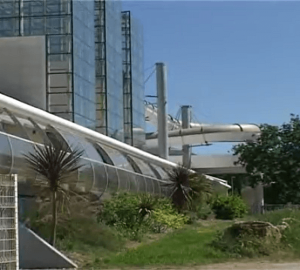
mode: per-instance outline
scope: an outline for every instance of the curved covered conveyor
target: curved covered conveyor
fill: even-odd
[[[256,139],[260,134],[260,130],[258,126],[250,124],[234,124],[232,125],[208,125],[200,127],[196,127],[188,129],[182,129],[172,130],[168,132],[169,138],[169,147],[176,147],[184,145],[198,145],[216,142],[239,142],[252,141]],[[158,148],[158,134],[156,131],[155,133],[147,134],[146,141],[146,149]]]
[[[168,179],[166,171],[176,166],[175,163],[162,159],[96,132],[73,123],[8,97],[0,94],[0,174],[5,174],[14,173],[18,174],[20,180],[35,176],[29,175],[27,169],[27,165],[24,160],[24,154],[33,152],[36,144],[42,145],[52,143],[54,146],[58,140],[64,142],[66,149],[74,147],[78,147],[84,150],[84,154],[81,160],[83,166],[76,175],[76,187],[86,192],[90,191],[98,194],[102,194],[107,191],[127,190],[136,191],[145,191],[158,194],[166,192],[161,186],[160,183]],[[212,180],[218,182],[222,185],[226,185],[217,179],[209,178]]]
[[[234,162],[238,160],[237,156],[229,155],[230,154],[226,155],[192,155],[191,158],[191,167],[193,170],[203,174],[244,174],[245,170],[242,166],[238,165],[234,165]],[[182,163],[182,156],[171,156],[170,155],[169,160],[175,163]]]

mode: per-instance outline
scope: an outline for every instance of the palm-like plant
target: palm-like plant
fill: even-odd
[[[191,192],[190,183],[190,176],[191,174],[189,170],[185,167],[181,165],[178,165],[178,166],[169,171],[168,172],[169,183],[165,183],[162,185],[170,189],[171,194],[170,196],[173,202],[173,203],[178,210],[181,210],[187,202],[189,204],[191,201],[190,190]]]
[[[169,182],[164,184],[163,185],[169,188],[171,193],[170,197],[178,210],[182,210],[182,209],[186,204],[191,209],[193,201],[202,202],[204,200],[209,198],[212,193],[212,187],[209,181],[203,175],[199,175],[193,172],[187,168],[181,165],[177,166],[168,172]]]
[[[43,146],[36,145],[35,152],[24,155],[25,159],[29,165],[29,168],[36,173],[46,180],[46,184],[48,192],[48,196],[52,198],[52,228],[50,240],[50,244],[55,245],[56,233],[57,222],[58,200],[58,195],[65,194],[65,191],[63,187],[63,184],[67,183],[71,174],[79,169],[82,165],[79,164],[80,159],[84,151],[76,150],[66,149],[63,143],[59,141],[55,146],[51,146],[47,145]]]
[[[211,196],[213,191],[211,183],[204,175],[200,175],[196,173],[190,175],[190,180],[189,184],[192,191],[191,196],[192,200],[192,204],[198,203],[202,204],[208,201],[208,200]]]

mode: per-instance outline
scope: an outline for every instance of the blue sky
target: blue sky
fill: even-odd
[[[175,115],[180,105],[192,105],[196,116],[200,122],[211,123],[259,123],[279,124],[289,120],[289,113],[299,114],[300,108],[300,2],[270,1],[163,1],[123,1],[123,9],[130,9],[133,15],[140,20],[144,28],[145,56],[145,68],[152,66],[155,62],[162,61],[168,65],[169,75],[168,79],[169,101],[169,111]],[[146,83],[146,94],[155,94],[155,76]],[[148,70],[145,73],[146,78],[152,70]]]

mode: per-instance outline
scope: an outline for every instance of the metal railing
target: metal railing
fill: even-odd
[[[19,259],[18,228],[18,202],[17,179],[17,175],[0,175],[0,269],[7,270],[19,270]]]

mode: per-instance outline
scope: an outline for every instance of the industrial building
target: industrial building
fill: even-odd
[[[167,105],[166,68],[163,63],[156,63],[157,89],[157,106],[148,103],[144,104],[144,67],[143,30],[141,25],[132,15],[130,11],[122,11],[121,1],[95,0],[90,1],[80,0],[0,0],[0,175],[18,175],[20,206],[21,215],[31,205],[27,196],[32,190],[28,186],[29,180],[38,180],[37,175],[28,174],[23,155],[34,151],[35,145],[54,145],[58,140],[64,143],[66,150],[76,146],[85,152],[80,161],[83,166],[76,173],[75,188],[83,192],[89,192],[101,197],[107,194],[121,190],[167,195],[168,191],[162,184],[168,181],[168,171],[181,163],[200,173],[243,173],[244,169],[233,165],[234,158],[230,155],[207,158],[192,154],[192,146],[213,142],[242,142],[255,139],[261,130],[255,125],[204,125],[191,122],[189,105],[182,108],[182,122],[168,115]],[[20,250],[22,267],[32,268],[55,267],[54,250],[21,224],[20,231]],[[206,175],[216,189],[226,191],[230,187],[227,182],[216,177]],[[146,134],[146,120],[157,126],[157,132]],[[31,253],[31,249],[38,252],[46,248],[46,257]],[[65,268],[73,264],[62,258],[61,266]],[[24,242],[33,244],[28,249]],[[256,201],[261,202],[261,195]]]
[[[29,1],[17,0],[0,1],[0,37],[1,59],[6,59],[0,64],[1,78],[4,86],[1,90],[2,93],[39,108],[78,124],[132,145],[139,146],[145,144],[144,98],[143,35],[142,28],[138,21],[133,18],[130,12],[122,12],[121,1],[114,1],[96,0],[92,1],[78,0],[33,0]],[[24,74],[25,67],[29,67],[32,62],[31,73]],[[10,69],[6,69],[7,63],[10,63]],[[138,132],[134,133],[134,127]]]

